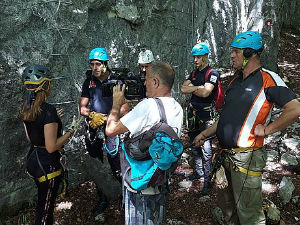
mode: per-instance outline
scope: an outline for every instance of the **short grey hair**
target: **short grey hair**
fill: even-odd
[[[175,73],[173,67],[167,63],[166,62],[162,62],[156,61],[158,62],[152,62],[150,69],[150,76],[157,76],[162,83],[162,84],[171,89],[173,85],[175,77]]]

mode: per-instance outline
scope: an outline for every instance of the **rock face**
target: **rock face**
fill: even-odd
[[[282,17],[283,15],[282,22],[284,27],[287,27],[298,30],[299,32],[300,26],[300,17],[299,12],[300,2],[296,0],[289,0],[288,3],[289,4],[282,4]]]
[[[266,47],[262,59],[266,68],[277,71],[277,57],[280,27],[292,10],[295,19],[295,24],[299,23],[299,3],[295,0],[291,1],[295,7],[290,7],[290,1],[278,0],[253,0],[249,1],[241,0],[208,0],[188,1],[152,0],[148,1],[110,0],[65,1],[55,0],[45,0],[11,1],[5,0],[0,3],[1,10],[0,17],[0,72],[1,102],[0,121],[1,147],[0,170],[0,211],[2,216],[14,213],[26,203],[32,203],[36,194],[33,181],[24,175],[24,164],[28,146],[26,142],[19,113],[24,91],[20,79],[23,69],[30,64],[44,64],[50,68],[55,78],[51,96],[49,101],[59,107],[63,108],[65,112],[63,119],[68,123],[72,115],[77,115],[77,103],[80,96],[81,86],[85,78],[84,72],[88,67],[87,58],[90,50],[95,47],[106,47],[111,53],[110,67],[128,67],[133,71],[137,71],[137,56],[141,47],[151,48],[156,59],[171,62],[177,74],[173,94],[181,103],[185,101],[179,93],[179,88],[185,76],[192,68],[190,52],[192,46],[198,42],[206,42],[210,45],[212,62],[221,67],[230,67],[229,53],[231,40],[237,33],[247,30],[258,30],[262,33]],[[99,163],[94,170],[110,171],[106,163],[91,162],[87,158],[82,141],[83,129],[66,147],[69,152],[70,174],[71,185],[77,184],[88,178],[90,172],[87,168],[88,163]],[[95,171],[94,175],[98,181],[104,180],[104,173],[99,173]],[[112,179],[106,179],[108,187],[116,187],[116,181]],[[112,193],[119,188],[111,188],[112,192],[111,196],[117,196]]]

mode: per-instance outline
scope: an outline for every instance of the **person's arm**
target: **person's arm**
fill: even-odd
[[[198,86],[194,86],[191,82],[190,80],[186,80],[181,87],[181,92],[184,94],[191,94],[198,89]]]
[[[124,133],[129,130],[128,129],[128,128],[123,125],[120,120],[120,116],[121,106],[125,104],[125,99],[124,95],[125,89],[125,85],[119,86],[121,85],[116,85],[113,89],[113,104],[112,109],[108,117],[105,131],[106,135],[110,137],[115,136],[119,134]]]
[[[280,131],[286,128],[294,122],[296,121],[296,120],[300,115],[300,104],[298,100],[297,99],[293,99],[287,103],[283,106],[283,111],[279,117],[273,122],[266,126],[259,124],[255,127],[254,134],[257,136],[264,136],[272,134],[278,131]]]
[[[214,88],[214,85],[208,82],[203,85],[198,86],[194,86],[191,82],[190,80],[186,80],[181,87],[181,92],[184,94],[193,94],[199,97],[204,97],[204,98],[209,96],[212,92]]]
[[[89,116],[90,112],[90,109],[87,107],[89,103],[89,98],[85,97],[81,97],[79,101],[79,106],[80,114],[84,116]]]
[[[89,88],[91,81],[90,79],[86,79],[83,84],[82,89],[82,91],[81,96],[79,100],[79,106],[80,114],[84,116],[89,116],[90,112],[90,108],[89,110],[88,105],[90,101],[91,96],[90,95],[90,88]]]
[[[126,103],[122,105],[120,109],[120,115],[121,117],[128,113],[130,111],[130,107],[129,103]]]
[[[216,132],[218,121],[216,121],[212,126],[203,131],[198,135],[195,138],[193,142],[195,147],[199,147],[204,144],[206,138],[210,137],[216,133]]]
[[[44,126],[45,146],[47,151],[50,153],[52,153],[60,149],[68,140],[72,135],[74,132],[74,130],[70,130],[68,131],[62,136],[58,138],[57,139],[57,135],[58,123],[53,122],[55,123],[49,123],[44,125]]]
[[[201,97],[205,98],[209,96],[212,92],[215,86],[212,84],[207,82],[207,83],[204,84],[204,86],[197,86],[197,89],[192,93],[195,95],[199,97]]]

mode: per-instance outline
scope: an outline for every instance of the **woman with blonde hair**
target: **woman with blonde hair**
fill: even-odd
[[[45,66],[39,65],[34,65],[26,67],[22,75],[23,83],[26,89],[26,98],[23,105],[21,113],[27,138],[30,141],[31,147],[27,157],[27,172],[34,178],[38,191],[38,199],[36,209],[35,225],[48,225],[53,224],[53,216],[54,206],[58,193],[59,185],[62,180],[62,166],[60,162],[61,155],[59,151],[72,135],[74,133],[74,129],[70,129],[62,136],[62,123],[58,115],[55,107],[47,103],[46,100],[50,93],[51,76],[49,71]]]

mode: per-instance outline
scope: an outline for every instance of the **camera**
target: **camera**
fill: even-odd
[[[146,89],[144,85],[145,77],[145,73],[141,73],[136,75],[127,68],[112,68],[111,71],[108,82],[104,84],[103,83],[102,90],[103,97],[109,97],[113,95],[113,87],[118,84],[125,84],[125,92],[124,94],[126,99],[131,100],[139,100],[146,97]]]

